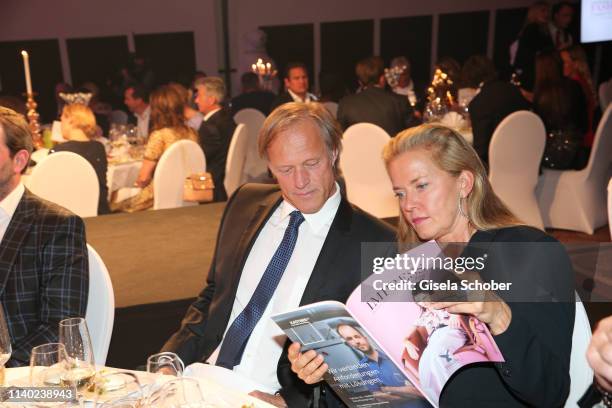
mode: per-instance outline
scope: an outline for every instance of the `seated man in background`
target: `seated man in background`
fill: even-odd
[[[124,102],[125,104],[133,115],[129,115],[129,122],[137,125],[137,136],[145,139],[148,137],[150,130],[150,123],[151,109],[149,105],[149,90],[140,84],[129,84],[124,91]]]
[[[312,400],[315,386],[304,385],[291,370],[284,346],[286,337],[269,316],[307,304],[324,300],[345,301],[361,280],[361,242],[393,242],[394,232],[388,225],[353,206],[342,196],[336,179],[339,175],[338,160],[341,149],[341,130],[331,115],[321,104],[287,103],[274,110],[264,123],[258,142],[259,152],[266,160],[279,185],[246,184],[238,189],[226,206],[219,232],[215,252],[204,289],[188,310],[180,328],[166,343],[162,350],[176,352],[186,364],[205,362],[227,368],[257,384],[252,394],[277,406],[304,407]],[[337,400],[331,390],[319,395],[334,406]]]
[[[77,216],[56,205],[41,199],[28,191],[21,182],[21,174],[27,166],[32,149],[32,136],[24,118],[11,110],[0,107],[0,300],[7,322],[13,348],[7,367],[28,365],[32,348],[41,344],[58,341],[58,324],[64,318],[85,316],[88,294],[88,258],[83,220]]]
[[[214,202],[228,200],[224,185],[225,172],[228,150],[236,125],[229,110],[221,105],[226,95],[226,88],[223,80],[219,77],[206,77],[196,82],[196,103],[200,111],[204,116],[204,120],[199,129],[199,142],[205,154],[207,171],[212,174],[214,183]]]
[[[312,94],[308,92],[309,86],[309,80],[307,68],[303,63],[293,62],[295,63],[290,63],[286,66],[284,81],[285,91],[280,94],[273,103],[271,109],[273,110],[277,107],[285,103],[292,102],[308,102],[317,101],[317,98]]]
[[[500,122],[507,116],[516,111],[530,109],[530,104],[522,95],[519,88],[509,82],[498,80],[493,62],[485,56],[476,55],[469,58],[464,65],[462,72],[464,81],[479,89],[469,104],[468,108],[470,116],[473,134],[473,147],[485,165],[488,164],[488,150],[493,133]]]
[[[272,92],[261,89],[258,76],[252,72],[242,74],[241,79],[242,93],[231,100],[231,107],[232,115],[235,115],[239,111],[246,108],[252,108],[258,110],[265,116],[266,116],[270,113],[272,104],[276,97]]]
[[[369,57],[358,62],[356,66],[356,73],[362,90],[355,94],[346,96],[339,102],[337,119],[344,130],[356,123],[365,122],[374,124],[382,128],[392,137],[409,126],[412,116],[412,110],[406,97],[401,96],[385,90],[386,80],[384,74],[384,64],[381,57]]]

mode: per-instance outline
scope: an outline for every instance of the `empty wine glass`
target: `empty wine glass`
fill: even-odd
[[[150,396],[147,402],[146,406],[153,406],[163,408],[203,408],[208,406],[206,403],[198,381],[193,378],[182,377],[165,383],[158,392]]]
[[[4,385],[4,366],[10,358],[12,352],[11,341],[9,333],[8,328],[4,315],[2,307],[0,305],[0,386]]]
[[[147,362],[147,372],[154,373],[160,373],[168,375],[173,375],[178,377],[182,376],[185,368],[183,361],[174,352],[161,352],[148,357]]]
[[[87,324],[84,318],[70,318],[62,320],[59,324],[59,341],[64,345],[66,353],[67,368],[62,375],[62,386],[74,387],[80,392],[91,385],[95,375],[95,365],[92,345]]]
[[[61,379],[66,367],[66,351],[64,345],[60,343],[46,343],[33,348],[30,359],[30,385],[35,387],[48,386],[59,386],[61,383]]]

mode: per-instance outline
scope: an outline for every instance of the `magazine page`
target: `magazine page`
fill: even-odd
[[[291,340],[302,344],[302,351],[315,350],[324,357],[329,369],[324,378],[348,407],[360,408],[371,407],[408,408],[423,408],[432,406],[414,385],[356,320],[349,314],[344,305],[338,302],[328,301],[304,306],[292,311],[271,317],[285,332]]]
[[[385,268],[373,272],[349,297],[346,307],[358,322],[368,330],[391,360],[400,366],[409,379],[437,406],[441,392],[446,382],[455,371],[468,364],[479,362],[500,362],[504,360],[486,325],[472,316],[458,315],[431,308],[431,300],[468,300],[473,294],[461,290],[461,283],[466,277],[457,280],[457,273],[437,268],[427,260],[445,258],[441,250],[434,241],[419,246],[401,255],[401,262],[388,262]],[[436,291],[440,286],[446,290]]]

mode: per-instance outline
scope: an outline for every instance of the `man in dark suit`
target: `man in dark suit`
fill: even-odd
[[[303,63],[293,62],[288,64],[285,70],[284,82],[285,90],[275,100],[272,105],[272,110],[285,103],[292,102],[308,102],[317,101],[316,96],[308,92],[309,86],[309,80],[307,68]]]
[[[21,174],[27,166],[32,148],[32,138],[27,124],[22,116],[9,109],[0,108],[0,300],[6,318],[13,349],[7,366],[11,367],[28,365],[32,348],[41,344],[58,341],[58,324],[64,318],[85,316],[88,293],[88,261],[84,225],[81,219],[63,208],[39,198],[26,190],[20,180]]]
[[[150,130],[150,123],[151,109],[149,105],[149,90],[143,85],[136,83],[132,83],[127,86],[124,92],[124,103],[132,114],[128,116],[128,122],[137,126],[137,135],[142,138],[147,138]]]
[[[355,94],[344,97],[339,104],[337,118],[344,130],[356,123],[365,122],[374,124],[382,128],[392,137],[410,125],[412,116],[412,110],[406,98],[385,90],[384,63],[380,57],[369,57],[357,63],[356,72],[362,90]]]
[[[215,256],[208,275],[206,287],[189,309],[178,332],[169,339],[162,350],[176,352],[187,364],[200,361],[223,366],[257,383],[252,395],[279,406],[303,407],[312,401],[314,387],[303,384],[291,370],[286,354],[285,337],[269,316],[321,300],[345,301],[361,280],[361,242],[394,242],[394,234],[390,227],[348,203],[341,194],[336,179],[338,175],[338,158],[341,148],[341,129],[321,104],[287,103],[276,109],[266,120],[260,133],[259,149],[279,185],[246,184],[235,193],[227,204],[218,235]],[[336,401],[330,389],[320,394],[331,402]],[[276,279],[271,281],[272,270],[277,272]]]
[[[230,104],[231,106],[232,115],[235,115],[239,111],[246,108],[251,108],[259,110],[265,117],[270,113],[272,104],[276,97],[272,92],[263,90],[261,89],[258,76],[252,72],[247,72],[242,75],[241,79],[242,93],[232,99]]]
[[[205,115],[199,130],[199,142],[205,154],[207,171],[212,174],[215,186],[214,191],[214,201],[227,201],[227,195],[224,186],[225,170],[229,146],[236,126],[230,111],[222,105],[226,92],[225,84],[220,77],[207,77],[196,83],[196,103],[201,113]]]
[[[516,111],[530,109],[530,104],[522,95],[517,87],[508,82],[498,80],[493,63],[490,59],[484,56],[472,56],[466,62],[462,71],[466,77],[471,78],[467,80],[476,86],[480,85],[480,89],[477,95],[473,98],[468,107],[472,126],[473,138],[473,146],[484,164],[488,164],[488,151],[492,135],[498,124],[507,116]]]

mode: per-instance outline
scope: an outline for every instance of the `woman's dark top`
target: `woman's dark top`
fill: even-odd
[[[521,87],[528,91],[532,91],[534,85],[536,56],[540,52],[555,48],[549,32],[547,25],[538,23],[529,23],[522,31],[519,36],[519,42],[514,65],[514,69],[519,73],[519,77],[521,81]]]
[[[95,171],[99,182],[99,190],[100,190],[98,206],[98,215],[109,214],[110,212],[108,201],[107,172],[108,165],[105,148],[100,142],[91,140],[89,141],[70,141],[59,144],[52,149],[50,153],[62,151],[73,152],[83,157],[91,164]]]
[[[562,407],[569,393],[570,386],[569,367],[575,310],[573,269],[565,249],[558,241],[539,230],[529,227],[519,226],[476,232],[472,237],[464,254],[469,251],[469,256],[480,256],[487,254],[484,270],[480,272],[481,279],[487,281],[494,279],[498,282],[513,282],[512,291],[497,293],[511,308],[512,316],[511,323],[504,333],[493,337],[505,359],[505,363],[478,363],[463,367],[454,374],[443,389],[440,399],[440,407]]]

